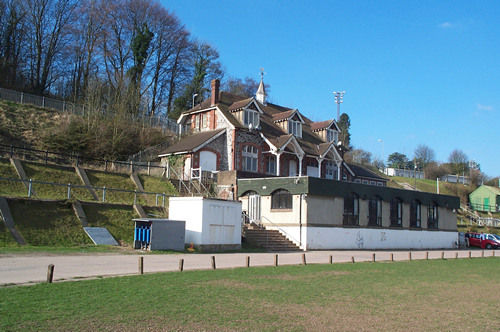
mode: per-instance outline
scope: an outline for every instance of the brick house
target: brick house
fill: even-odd
[[[181,139],[159,155],[163,163],[168,163],[168,156],[179,155],[183,157],[183,175],[185,179],[193,177],[194,171],[233,172],[235,185],[237,178],[280,176],[309,176],[334,180],[364,183],[381,186],[387,185],[385,179],[359,166],[347,164],[343,159],[342,145],[338,140],[340,130],[335,120],[313,122],[296,109],[273,104],[266,101],[266,95],[262,79],[255,97],[247,98],[220,91],[220,80],[212,80],[210,97],[191,109],[182,113],[178,120]]]

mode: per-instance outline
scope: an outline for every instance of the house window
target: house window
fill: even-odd
[[[421,205],[420,201],[416,200],[413,200],[410,207],[410,227],[416,228],[420,228],[421,226]]]
[[[258,166],[258,149],[255,147],[251,145],[245,145],[243,148],[242,154],[243,160],[243,170],[246,171],[253,172],[257,172]]]
[[[369,200],[369,208],[368,225],[373,226],[381,226],[382,222],[382,201],[379,197],[375,197]]]
[[[203,113],[201,114],[202,120],[202,128],[207,128],[208,124],[208,115],[207,113]]]
[[[326,161],[325,170],[325,177],[328,179],[335,179],[336,177],[336,167],[332,161]]]
[[[249,127],[251,123],[252,127],[253,128],[257,128],[259,124],[259,116],[258,112],[249,109],[245,109],[244,112],[244,125],[247,127]]]
[[[198,115],[195,115],[195,130],[199,130],[200,128],[200,114],[196,114]]]
[[[346,225],[359,225],[359,197],[356,193],[351,193],[348,197],[344,198],[344,205],[343,224]]]
[[[271,194],[271,209],[292,209],[292,196],[289,191],[288,191],[284,189],[278,189]]]
[[[270,155],[267,160],[266,173],[269,174],[275,175],[276,173],[276,158],[274,155]]]
[[[428,222],[427,222],[429,230],[430,229],[437,229],[438,227],[438,205],[434,202],[429,206],[428,211]]]
[[[288,132],[293,135],[300,138],[302,137],[302,128],[301,123],[302,122],[298,121],[289,120],[288,127]]]
[[[337,143],[338,136],[337,131],[330,129],[328,129],[326,130],[327,142],[333,142]]]
[[[401,227],[402,225],[402,202],[399,198],[395,198],[391,200],[390,207],[390,214],[391,226],[397,227]]]

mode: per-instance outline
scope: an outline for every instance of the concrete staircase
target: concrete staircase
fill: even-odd
[[[270,251],[302,251],[299,247],[287,238],[277,230],[269,230],[257,225],[253,224],[245,224],[243,230],[243,235],[247,242],[255,246],[264,248]]]

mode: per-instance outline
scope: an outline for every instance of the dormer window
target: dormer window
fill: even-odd
[[[338,134],[337,131],[330,129],[326,129],[326,132],[327,142],[332,142],[337,143],[338,138]]]
[[[250,127],[251,124],[252,126],[252,128],[257,128],[259,125],[259,116],[258,112],[250,109],[245,109],[244,112],[244,124],[246,127]]]
[[[288,132],[293,135],[300,138],[302,137],[302,125],[300,121],[295,121],[290,119],[289,121],[288,119]]]

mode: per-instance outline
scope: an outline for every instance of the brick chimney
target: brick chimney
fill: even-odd
[[[217,79],[215,79],[211,81],[211,106],[212,106],[216,105],[219,101],[219,95],[220,81]]]

